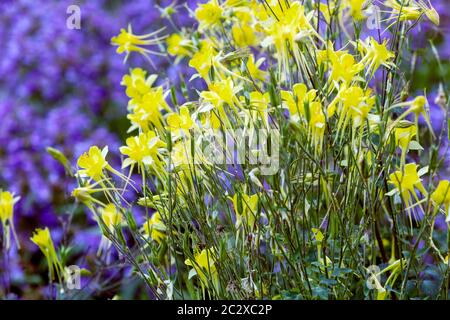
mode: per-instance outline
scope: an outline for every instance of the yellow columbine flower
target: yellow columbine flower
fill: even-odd
[[[312,139],[312,142],[315,148],[315,153],[320,154],[322,150],[324,135],[326,127],[326,119],[324,114],[322,110],[322,105],[319,101],[314,101],[309,105],[311,117],[310,115],[309,128]]]
[[[150,237],[153,240],[160,244],[165,238],[166,236],[165,231],[166,233],[166,227],[164,224],[160,214],[157,210],[146,223],[145,221],[143,226],[145,235]]]
[[[191,117],[189,110],[186,106],[181,106],[180,109],[179,114],[175,113],[172,113],[168,114],[167,119],[166,119],[168,127],[172,130],[174,130],[176,135],[181,130],[186,134],[188,134],[190,129],[194,128],[194,122]]]
[[[235,24],[232,28],[232,35],[235,42],[238,47],[246,47],[255,45],[257,42],[257,40],[256,36],[252,27],[246,24]]]
[[[415,187],[424,195],[428,194],[421,182],[420,175],[417,170],[418,165],[413,163],[406,164],[403,171],[396,171],[389,176],[390,180],[388,182],[395,186],[395,190],[399,192],[404,202],[408,205],[411,199],[411,195],[418,200],[415,191]]]
[[[388,0],[384,2],[384,5],[392,9],[392,15],[391,19],[395,21],[400,17],[400,21],[404,21],[408,20],[413,21],[418,20],[423,13],[425,16],[437,26],[439,26],[440,22],[439,14],[437,12],[432,6],[430,1],[428,1],[428,6],[424,1],[420,0],[415,0],[403,1],[403,5],[401,0]]]
[[[111,166],[108,163],[105,158],[108,152],[108,147],[104,147],[101,151],[97,146],[91,146],[89,151],[84,153],[78,158],[77,165],[83,169],[78,170],[78,174],[82,177],[88,177],[98,181],[104,178],[104,170],[112,170]]]
[[[218,276],[217,269],[215,263],[215,252],[214,248],[209,249],[204,249],[199,253],[194,254],[194,260],[188,259],[185,260],[185,265],[193,267],[196,273],[199,277],[203,285],[208,286],[208,276],[210,276],[214,285],[217,285]]]
[[[225,79],[220,81],[216,81],[210,84],[209,85],[209,89],[210,91],[215,93],[220,98],[220,102],[216,106],[224,102],[228,104],[229,106],[233,106],[234,104],[234,100],[236,95],[240,90],[240,86],[234,86],[234,83],[231,77],[229,77]]]
[[[421,95],[415,98],[411,101],[408,101],[396,104],[392,107],[398,107],[409,106],[410,108],[402,114],[400,118],[404,118],[411,113],[414,113],[417,130],[418,130],[418,119],[420,115],[421,114],[422,114],[432,135],[433,135],[434,138],[434,132],[429,118],[425,109],[425,107],[428,103],[428,102],[425,96]]]
[[[19,201],[20,197],[16,197],[11,193],[7,191],[0,191],[0,219],[2,224],[3,232],[3,239],[4,247],[7,251],[10,247],[11,238],[10,231],[12,231],[17,244],[20,249],[19,243],[15,232],[13,219],[14,209],[14,205]]]
[[[305,11],[304,6],[297,1],[291,3],[289,8],[281,11],[278,16],[278,20],[274,20],[270,26],[265,30],[268,36],[264,42],[265,43],[272,43],[276,48],[280,65],[283,71],[287,68],[289,52],[288,51],[288,45],[293,52],[296,60],[300,61],[300,54],[296,42],[303,39],[307,39],[314,35],[318,36],[312,27],[309,21],[310,17],[305,15]]]
[[[326,46],[326,50],[319,50],[317,56],[318,64],[325,63],[326,68],[331,68],[330,80],[339,81],[349,84],[359,72],[364,69],[364,65],[361,63],[356,63],[354,57],[345,50],[339,51],[334,51],[333,44],[330,40]]]
[[[367,1],[365,0],[344,0],[343,3],[344,7],[349,8],[351,17],[355,19],[356,20],[361,20],[365,18],[365,16],[363,12],[364,6]]]
[[[373,75],[378,68],[382,65],[390,69],[393,65],[392,61],[395,56],[395,54],[387,49],[387,40],[385,39],[382,43],[378,43],[373,37],[368,37],[363,41],[359,40],[359,50],[364,54],[364,58],[361,61],[367,68],[369,72]]]
[[[270,95],[268,92],[262,93],[258,91],[254,91],[250,93],[250,106],[253,111],[254,116],[257,114],[264,123],[266,126],[268,123],[268,109],[270,102]]]
[[[167,50],[170,55],[175,56],[190,56],[192,52],[188,49],[193,46],[191,40],[183,38],[180,34],[175,33],[168,37],[166,41],[168,46]]]
[[[256,217],[257,213],[257,209],[259,198],[258,194],[251,195],[251,196],[244,193],[236,193],[233,197],[229,197],[232,201],[234,209],[236,216],[236,229],[244,223],[252,230],[255,225]]]
[[[341,57],[331,60],[332,67],[332,71],[330,76],[332,80],[338,81],[342,81],[348,83],[353,80],[353,79],[365,66],[361,63],[356,63],[354,58],[351,54],[345,53]]]
[[[44,229],[36,229],[33,234],[30,240],[38,246],[46,258],[49,270],[49,276],[51,280],[55,279],[55,272],[58,279],[60,283],[62,280],[63,269],[56,252],[51,236],[49,229],[47,227]]]
[[[264,62],[264,58],[262,58],[258,59],[255,63],[255,59],[253,55],[253,54],[249,56],[249,57],[246,64],[247,70],[252,78],[255,80],[259,80],[264,81],[266,78],[267,74],[268,73],[264,71],[260,69],[259,69],[263,62]]]
[[[121,85],[126,86],[126,95],[131,98],[130,105],[135,105],[141,102],[143,96],[151,91],[152,85],[158,76],[154,75],[147,76],[147,72],[140,68],[135,68],[130,71],[130,73],[123,76],[121,83]]]
[[[371,92],[370,88],[365,91],[361,88],[357,86],[353,86],[347,87],[343,85],[335,99],[329,104],[327,112],[329,117],[333,116],[336,110],[336,105],[339,114],[338,129],[338,133],[346,128],[351,118],[352,124],[354,128],[360,127],[367,119],[370,111],[374,105],[375,101],[375,97],[371,96]]]
[[[121,54],[125,51],[126,55],[125,59],[126,61],[130,53],[134,51],[139,53],[143,55],[148,58],[150,53],[160,55],[161,53],[150,50],[142,47],[143,46],[147,46],[156,45],[160,43],[165,37],[155,37],[164,29],[161,29],[151,33],[143,35],[134,35],[130,24],[127,31],[122,28],[119,35],[112,37],[111,42],[114,45],[118,46],[117,53]]]
[[[189,62],[189,66],[195,68],[200,76],[205,80],[209,80],[209,73],[210,69],[214,66],[215,56],[216,58],[217,53],[212,44],[208,42],[204,41],[202,43],[199,51],[195,53]]]
[[[293,92],[281,90],[281,98],[285,103],[289,110],[291,116],[300,115],[305,116],[305,109],[304,107],[305,103],[312,103],[316,97],[316,90],[314,89],[308,90],[305,84],[301,83],[293,84],[292,91]]]
[[[123,161],[122,168],[125,168],[133,164],[137,164],[141,167],[142,166],[148,166],[154,168],[158,170],[162,169],[162,161],[159,159],[161,158],[160,149],[165,147],[167,145],[162,141],[161,141],[154,131],[146,131],[148,132],[141,133],[137,136],[127,138],[126,143],[128,145],[120,147],[120,152],[129,157]]]
[[[149,92],[144,95],[139,103],[133,106],[131,112],[126,117],[131,121],[132,125],[130,131],[138,128],[143,131],[147,131],[154,127],[161,133],[164,132],[162,122],[162,117],[161,110],[172,111],[165,100],[167,93],[164,93],[162,87],[158,87],[153,89]]]
[[[438,185],[438,186],[435,191],[431,194],[431,199],[436,202],[437,205],[444,205],[447,216],[447,221],[449,221],[450,217],[450,182],[447,180],[441,180]]]
[[[400,148],[406,152],[408,149],[409,145],[412,140],[417,134],[417,128],[413,125],[409,125],[411,126],[403,127],[396,127],[394,130],[395,144],[400,147]]]
[[[105,207],[100,209],[100,217],[103,223],[106,227],[110,233],[114,233],[114,228],[120,224],[122,220],[122,216],[120,212],[114,204],[110,203],[105,206]],[[102,225],[99,226],[102,228]]]
[[[110,240],[112,236],[116,235],[116,228],[121,224],[122,218],[121,212],[117,208],[114,204],[111,203],[102,208],[99,209],[99,214],[96,219],[100,228],[102,232],[102,236],[97,255],[100,256],[102,252],[108,252],[112,245],[112,241]],[[110,258],[108,256],[107,260]]]
[[[405,125],[407,126],[397,127],[394,130],[394,134],[395,142],[396,146],[400,147],[402,152],[401,157],[401,166],[403,166],[405,162],[406,156],[407,151],[408,153],[410,143],[415,136],[417,136],[417,127],[413,125]]]
[[[195,16],[199,24],[199,31],[207,29],[205,28],[210,28],[215,26],[221,22],[223,10],[219,4],[217,0],[210,0],[209,2],[204,4],[200,4],[195,11]]]

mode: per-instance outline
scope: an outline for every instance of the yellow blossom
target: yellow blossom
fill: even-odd
[[[260,69],[260,67],[264,61],[264,58],[262,58],[258,59],[255,63],[255,59],[253,55],[250,55],[247,61],[246,66],[249,73],[251,77],[255,80],[259,80],[264,81],[266,78],[267,72],[264,71]]]
[[[188,39],[183,38],[180,34],[172,34],[172,35],[168,37],[166,41],[168,46],[167,50],[170,55],[175,56],[190,56],[191,53],[189,49],[192,45],[191,41]]]
[[[283,90],[281,92],[281,97],[284,102],[288,108],[291,115],[292,116],[296,115],[300,115],[305,116],[305,112],[304,105],[306,103],[311,103],[316,97],[316,90],[312,89],[308,91],[306,85],[302,83],[298,83],[293,85],[292,92]]]
[[[244,24],[235,24],[232,28],[232,35],[235,42],[238,47],[246,47],[255,45],[257,40],[256,36],[252,27],[248,25]]]
[[[251,195],[251,196],[244,193],[237,193],[232,197],[228,197],[232,200],[236,216],[236,226],[237,228],[244,223],[251,229],[254,227],[256,219],[257,213],[257,209],[259,198],[260,197],[256,194]]]
[[[30,240],[38,246],[46,258],[49,270],[50,279],[55,279],[55,273],[61,283],[62,279],[63,269],[56,252],[51,236],[49,229],[47,227],[44,229],[36,229],[33,234]]]
[[[322,150],[323,141],[326,127],[326,119],[324,114],[322,110],[322,105],[319,101],[314,101],[309,105],[311,116],[310,114],[309,127],[310,133],[312,138],[312,142],[315,148],[315,154],[319,154]]]
[[[396,127],[394,130],[395,142],[396,146],[399,146],[402,150],[407,150],[409,145],[412,140],[417,134],[417,129],[415,126],[411,125],[410,126],[402,127]]]
[[[403,1],[403,5],[401,0],[388,0],[384,2],[384,5],[392,9],[392,15],[391,19],[395,21],[396,20],[404,21],[408,20],[413,21],[418,20],[423,13],[427,18],[437,26],[439,26],[440,22],[439,14],[437,12],[432,6],[430,1],[428,1],[428,5],[422,0],[417,0]]]
[[[394,185],[396,190],[400,193],[403,200],[406,204],[410,204],[411,194],[417,201],[417,196],[415,190],[415,188],[419,190],[425,196],[427,193],[424,187],[421,182],[420,175],[417,170],[418,165],[414,163],[410,163],[405,165],[404,170],[396,171],[389,176],[390,180],[388,182]]]
[[[369,72],[373,75],[378,68],[382,65],[390,69],[393,65],[392,61],[395,56],[395,54],[387,49],[387,40],[385,40],[381,43],[379,43],[372,37],[368,37],[363,41],[359,40],[359,50],[364,54],[364,58],[361,61],[367,68]]]
[[[209,78],[209,72],[211,68],[214,64],[215,56],[218,54],[210,42],[203,42],[199,51],[195,53],[189,62],[189,66],[190,66],[196,69],[198,73],[203,79],[208,80]]]
[[[189,130],[193,128],[194,126],[194,122],[191,117],[189,110],[186,106],[181,106],[180,109],[179,114],[175,113],[172,113],[168,114],[167,119],[167,123],[168,127],[172,130],[176,130],[175,131],[176,134],[179,130],[183,130],[187,135],[189,131]]]
[[[170,108],[167,104],[165,100],[165,94],[161,86],[152,90],[143,96],[141,102],[133,106],[132,112],[127,115],[127,117],[132,123],[132,127],[129,129],[132,130],[138,128],[144,131],[147,131],[154,127],[160,132],[163,133],[162,116],[161,111],[164,110],[170,111]]]
[[[160,214],[157,210],[146,223],[145,221],[143,226],[145,235],[149,236],[150,238],[158,243],[160,243],[165,239],[166,235],[165,233],[166,229]]]
[[[108,152],[108,147],[106,147],[101,150],[96,146],[91,146],[89,151],[84,153],[78,158],[77,165],[83,169],[78,170],[78,174],[83,177],[88,177],[98,181],[104,178],[104,170],[110,170],[112,169],[108,163],[105,158]]]
[[[148,77],[146,71],[140,68],[135,68],[130,71],[130,73],[123,76],[122,80],[121,85],[126,86],[126,95],[131,98],[130,105],[134,105],[140,102],[143,96],[151,91],[152,85],[156,79],[157,75],[152,75]]]
[[[218,278],[217,269],[215,263],[215,252],[214,248],[209,249],[204,249],[199,253],[194,254],[194,260],[188,259],[185,260],[185,265],[193,267],[196,273],[199,277],[203,285],[208,286],[208,276],[212,278],[212,283],[216,286]]]
[[[217,0],[210,0],[209,2],[204,4],[200,4],[198,8],[195,11],[195,16],[199,23],[199,30],[205,30],[206,28],[213,27],[220,23],[222,16],[223,10],[219,4]]]
[[[19,242],[15,232],[13,219],[14,209],[14,205],[19,201],[20,197],[16,197],[11,193],[7,191],[0,191],[0,220],[2,224],[3,232],[3,244],[7,251],[10,248],[11,230],[18,246],[20,248]]]
[[[441,180],[438,185],[438,186],[435,191],[431,194],[431,199],[438,205],[442,205],[442,203],[445,207],[445,211],[447,215],[447,219],[450,219],[450,182],[447,180]]]
[[[122,167],[124,168],[129,166],[133,164],[137,164],[140,166],[148,166],[153,168],[156,170],[160,170],[162,167],[162,162],[160,159],[161,156],[159,151],[166,146],[164,142],[160,140],[154,131],[146,131],[148,132],[141,133],[137,136],[127,138],[126,142],[127,146],[120,147],[120,152],[129,157],[123,161]]]
[[[126,54],[125,60],[127,59],[130,53],[134,51],[139,53],[143,55],[148,58],[150,53],[153,54],[161,54],[159,53],[142,47],[147,46],[155,45],[159,44],[165,37],[156,37],[163,29],[147,34],[143,35],[134,35],[130,24],[128,30],[122,29],[120,30],[120,34],[112,38],[111,41],[112,44],[118,46],[117,53],[122,54],[124,51]]]
[[[110,203],[111,204],[107,204],[104,208],[100,209],[100,216],[103,223],[109,231],[109,232],[114,233],[114,228],[120,224],[122,220],[122,216],[120,212],[114,204]]]
[[[350,16],[356,20],[361,20],[365,18],[365,16],[363,12],[364,6],[367,1],[365,0],[344,0],[343,2],[344,6],[350,10]]]
[[[338,132],[346,128],[351,118],[352,124],[354,128],[360,127],[367,119],[370,111],[374,105],[375,101],[375,97],[371,96],[371,91],[369,89],[365,91],[361,88],[357,86],[349,86],[351,87],[342,86],[342,87],[335,99],[330,104],[327,111],[329,117],[333,116],[336,110],[336,105],[339,115],[338,128]]]

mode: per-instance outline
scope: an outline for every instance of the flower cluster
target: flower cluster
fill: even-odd
[[[370,1],[357,0],[345,1],[210,0],[195,7],[184,7],[197,22],[191,26],[176,26],[172,13],[180,8],[174,3],[160,9],[161,15],[175,26],[170,30],[157,28],[139,33],[132,23],[111,38],[111,44],[125,61],[141,56],[140,66],[129,69],[118,83],[129,101],[125,103],[127,127],[124,146],[97,144],[84,148],[73,171],[63,156],[53,152],[77,183],[71,193],[77,203],[87,208],[89,217],[97,222],[103,239],[97,244],[99,264],[90,266],[90,277],[99,279],[102,271],[98,265],[111,267],[116,262],[124,263],[154,299],[365,299],[448,298],[449,252],[445,236],[450,237],[450,182],[440,174],[442,165],[447,160],[441,149],[448,145],[449,105],[441,58],[434,42],[430,39],[431,55],[438,65],[439,93],[432,103],[439,106],[445,115],[438,125],[430,110],[430,88],[424,87],[412,95],[408,90],[413,75],[407,66],[414,65],[417,53],[410,44],[409,32],[418,25],[429,24],[439,27],[442,20],[432,3],[419,0],[388,0],[378,3],[383,7],[378,35],[366,29],[366,23],[374,9]],[[47,258],[50,281],[57,276],[61,287],[65,262],[64,248],[56,250],[48,229],[38,229],[32,238]],[[191,68],[174,80],[167,74],[145,70],[162,59]],[[422,282],[433,268],[432,289],[423,289]],[[121,166],[109,154],[110,150],[120,153]],[[11,204],[14,198],[9,192],[2,203]],[[4,210],[1,217],[13,215]],[[374,265],[380,271],[371,275]]]

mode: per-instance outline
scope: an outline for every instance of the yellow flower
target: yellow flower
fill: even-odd
[[[408,20],[413,21],[418,20],[422,14],[424,14],[437,26],[439,26],[440,22],[439,14],[437,12],[432,6],[430,1],[428,1],[428,6],[424,1],[420,0],[416,0],[404,1],[403,2],[396,0],[388,0],[383,4],[392,9],[392,16],[390,19],[395,21],[400,17],[400,21],[404,21]]]
[[[164,132],[162,122],[162,116],[161,111],[164,110],[170,111],[170,108],[167,104],[165,100],[165,95],[161,86],[152,90],[143,96],[141,101],[137,104],[132,107],[132,112],[126,116],[131,121],[132,125],[131,130],[138,128],[144,131],[147,131],[154,127],[160,132]]]
[[[196,273],[199,277],[203,285],[208,286],[208,276],[210,276],[214,285],[217,285],[218,275],[215,263],[215,254],[214,248],[209,249],[204,249],[199,253],[194,254],[194,260],[188,259],[185,260],[185,265],[193,267]]]
[[[258,115],[265,125],[269,124],[268,123],[268,109],[270,102],[270,95],[268,92],[264,93],[262,93],[258,91],[254,91],[250,93],[250,106],[253,111],[253,117],[257,115]]]
[[[189,47],[192,47],[192,42],[188,39],[183,38],[180,34],[173,34],[169,37],[168,37],[166,41],[168,46],[167,50],[170,55],[175,56],[190,56],[191,52],[190,53]]]
[[[447,221],[450,217],[450,182],[447,180],[441,180],[438,185],[438,186],[435,191],[431,194],[431,199],[436,202],[437,205],[441,205],[444,204],[446,213],[447,215]]]
[[[330,40],[326,46],[326,50],[319,50],[317,55],[318,59],[318,64],[325,63],[326,67],[331,69],[330,78],[335,81],[342,81],[347,84],[350,83],[359,72],[364,69],[364,65],[361,63],[356,63],[354,57],[345,50],[341,51],[334,51],[333,44]]]
[[[46,258],[49,270],[50,279],[55,279],[55,271],[59,281],[61,282],[62,280],[63,269],[56,252],[51,236],[49,229],[47,227],[44,229],[36,229],[33,234],[30,240],[38,246]]]
[[[288,9],[281,10],[278,14],[278,20],[274,21],[266,30],[268,37],[266,41],[274,44],[278,54],[278,57],[284,68],[287,68],[288,50],[287,43],[292,50],[293,50],[295,58],[300,60],[298,47],[296,41],[302,38],[307,38],[316,33],[309,22],[309,17],[306,16],[304,6],[297,1],[291,3]],[[277,4],[276,7],[280,7]]]
[[[385,39],[382,43],[378,43],[373,37],[369,37],[364,41],[359,40],[359,50],[365,55],[361,62],[367,67],[369,72],[373,75],[378,68],[382,65],[389,69],[393,65],[392,61],[395,56],[395,54],[387,49],[387,40]]]
[[[209,78],[209,72],[212,66],[214,65],[215,57],[218,54],[210,42],[203,42],[199,51],[194,54],[189,63],[189,67],[190,66],[196,69],[198,73],[203,79],[208,80]]]
[[[162,141],[161,141],[154,131],[146,131],[148,132],[141,133],[137,136],[127,138],[126,142],[127,146],[120,147],[120,152],[129,157],[123,161],[122,167],[125,168],[131,165],[136,163],[140,166],[149,166],[158,170],[162,168],[162,163],[160,159],[161,156],[159,150],[167,145]]]
[[[339,117],[338,126],[338,132],[346,128],[351,118],[352,124],[354,128],[360,127],[367,119],[370,111],[374,105],[375,101],[375,97],[371,96],[371,91],[369,89],[365,91],[361,88],[357,86],[353,86],[347,87],[343,85],[337,96],[330,104],[327,111],[329,117],[333,116],[336,110],[336,105],[338,108]]]
[[[0,219],[2,224],[3,232],[3,239],[4,247],[8,250],[10,247],[10,240],[11,238],[10,231],[12,231],[19,249],[20,247],[19,243],[15,232],[13,220],[14,209],[14,205],[19,201],[20,197],[16,197],[11,193],[7,191],[0,191]]]
[[[267,72],[263,71],[264,70],[259,69],[261,65],[264,61],[264,58],[263,58],[258,59],[255,63],[255,59],[252,53],[248,59],[246,65],[248,71],[251,77],[255,80],[259,80],[264,81],[266,78]]]
[[[198,8],[195,11],[195,16],[199,24],[199,30],[203,30],[207,28],[213,27],[219,23],[220,23],[222,16],[223,10],[220,6],[217,0],[210,0],[209,2],[204,4],[200,4]]]
[[[302,83],[293,84],[292,91],[293,92],[281,90],[281,97],[284,102],[288,108],[291,116],[298,115],[305,116],[305,111],[304,107],[305,103],[309,103],[313,102],[316,97],[316,90],[312,89],[308,91],[306,85]]]
[[[424,195],[428,194],[427,193],[421,181],[420,176],[421,174],[416,171],[418,166],[414,163],[410,163],[406,164],[403,171],[396,171],[389,176],[390,180],[388,182],[394,185],[396,190],[400,193],[405,204],[409,204],[412,194],[417,201],[417,196],[415,192],[415,187]]]
[[[340,58],[332,59],[331,61],[332,67],[332,71],[330,76],[332,80],[338,81],[342,81],[348,83],[362,70],[363,70],[364,66],[362,63],[355,63],[354,57],[350,54],[344,53]]]
[[[165,238],[166,236],[165,232],[166,228],[162,220],[160,213],[156,211],[157,212],[154,212],[150,219],[143,225],[145,235],[149,236],[150,238],[160,244]]]
[[[120,225],[120,224],[122,220],[122,216],[119,210],[118,211],[116,207],[114,204],[110,203],[100,210],[100,216],[103,223],[109,231],[109,232],[113,233],[116,226]]]
[[[126,54],[125,60],[127,59],[130,53],[134,51],[139,53],[143,55],[148,58],[148,53],[157,54],[161,54],[142,47],[143,46],[148,46],[155,45],[159,44],[165,37],[156,37],[163,29],[147,34],[143,35],[134,35],[130,24],[128,30],[122,29],[120,30],[120,34],[114,37],[112,37],[111,42],[113,45],[118,46],[117,53],[122,54],[124,51]]]
[[[147,78],[147,72],[140,68],[135,68],[130,71],[130,74],[124,75],[121,82],[121,85],[126,86],[126,95],[131,98],[130,105],[134,105],[140,102],[143,96],[151,91],[152,85],[156,79],[157,75],[152,75]]]
[[[397,147],[398,145],[401,149],[405,150],[408,150],[409,145],[412,140],[417,134],[417,130],[416,126],[410,125],[411,126],[403,127],[397,127],[394,129],[395,143]]]
[[[250,196],[244,193],[236,193],[233,197],[229,197],[232,201],[234,208],[236,216],[236,229],[244,223],[252,230],[255,224],[257,213],[257,209],[259,198],[260,197],[256,194]]]
[[[365,18],[365,16],[363,12],[364,6],[364,4],[368,1],[364,0],[344,0],[344,6],[350,9],[350,15],[356,20],[361,20]]]
[[[172,113],[168,114],[167,118],[167,122],[168,126],[171,130],[175,130],[175,133],[178,133],[179,130],[183,130],[186,134],[188,134],[190,129],[194,127],[194,122],[191,117],[189,110],[186,106],[182,106],[181,105],[179,114],[175,113]]]
[[[257,41],[257,39],[254,32],[254,29],[250,26],[246,24],[235,24],[232,28],[232,35],[235,42],[238,47],[246,47],[255,45]]]
[[[312,139],[312,142],[315,148],[315,153],[317,154],[321,153],[326,125],[326,119],[324,114],[322,110],[322,105],[319,101],[314,101],[309,105],[310,111],[311,116],[309,122],[309,128]]]
[[[233,106],[233,100],[235,95],[238,91],[240,87],[235,87],[232,78],[228,77],[227,79],[219,81],[214,82],[209,85],[209,90],[217,94],[221,101],[226,103],[231,106],[232,104]]]
[[[110,170],[111,168],[105,158],[108,152],[108,147],[106,147],[101,150],[96,146],[91,146],[89,151],[84,153],[78,158],[77,165],[83,169],[78,170],[78,174],[82,177],[88,177],[93,179],[97,181],[101,180],[104,176],[104,170]]]

